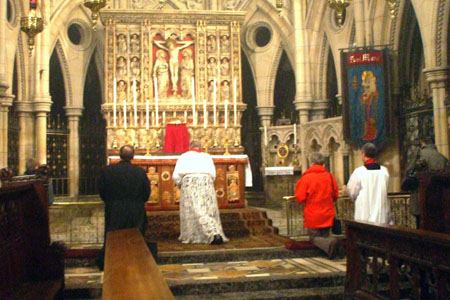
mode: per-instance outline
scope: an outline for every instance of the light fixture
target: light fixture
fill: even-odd
[[[30,9],[27,17],[21,17],[20,23],[20,27],[23,32],[28,35],[28,39],[27,43],[28,45],[29,55],[31,56],[32,52],[34,48],[35,40],[35,36],[40,33],[43,29],[43,19],[36,16],[36,7],[37,5],[35,0],[30,3]]]
[[[397,4],[397,0],[387,0],[387,3],[389,7],[390,13],[392,19],[395,18],[395,13]]]
[[[107,5],[108,0],[84,0],[84,6],[91,10],[92,14],[91,16],[92,18],[92,27],[95,32],[96,29],[97,21],[99,17],[99,11]]]
[[[329,7],[336,10],[338,22],[340,26],[341,25],[343,24],[343,15],[346,8],[347,7],[350,5],[349,0],[328,0]]]

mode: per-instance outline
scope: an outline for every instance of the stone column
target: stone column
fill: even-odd
[[[13,96],[5,93],[6,88],[1,86],[0,87],[0,169],[8,167],[8,116],[9,108],[12,104]]]
[[[47,164],[47,148],[46,144],[47,132],[47,115],[50,111],[51,106],[51,102],[50,98],[46,98],[42,97],[43,98],[35,99],[33,103],[35,114],[35,127],[36,149],[36,153],[35,158],[42,164]]]
[[[355,26],[355,42],[357,47],[361,47],[365,46],[365,36],[364,7],[364,1],[367,1],[365,0],[354,0],[353,3],[354,10]]]
[[[19,129],[19,139],[18,144],[19,150],[18,157],[19,163],[18,167],[19,171],[19,174],[23,174],[25,171],[25,165],[26,159],[30,158],[35,157],[34,140],[34,134],[33,117],[32,112],[33,110],[32,103],[28,101],[17,101],[16,104],[16,110],[18,114]]]
[[[79,120],[82,113],[82,108],[78,107],[66,107],[66,114],[68,121],[69,136],[68,139],[68,170],[69,192],[69,197],[70,197],[76,200],[78,199],[79,191],[79,176],[80,172],[79,163],[80,158],[79,155]]]
[[[312,120],[316,120],[325,119],[327,113],[329,100],[327,99],[323,99],[325,100],[315,100],[314,103],[314,107],[312,110],[311,118]]]
[[[337,174],[334,174],[339,176],[339,179],[342,183],[342,185],[345,185],[351,174],[350,170],[352,169],[350,164],[350,160],[351,148],[345,143],[343,143],[340,147],[340,158],[341,156],[340,165],[341,170],[338,170]]]
[[[309,80],[310,76],[308,76],[309,72],[308,57],[309,52],[305,37],[307,33],[305,24],[306,8],[303,1],[293,1],[294,21],[295,54],[295,64],[294,68],[296,80],[296,93],[294,102],[296,108],[299,112],[299,120],[301,125],[309,121],[309,112],[312,107],[312,102],[311,89]]]
[[[257,106],[258,114],[260,117],[261,122],[261,126],[267,126],[267,127],[271,126],[271,121],[275,107],[273,106]]]
[[[445,105],[445,101],[446,91],[450,68],[448,67],[438,67],[436,68],[429,68],[423,70],[426,78],[429,83],[432,90],[433,102],[434,127],[435,129],[435,143],[438,149],[445,157],[449,158],[449,132],[447,114],[447,109]]]

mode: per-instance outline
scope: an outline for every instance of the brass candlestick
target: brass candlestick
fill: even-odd
[[[229,148],[230,143],[229,143],[230,141],[227,137],[224,141],[224,145],[225,151],[224,155],[230,155]]]
[[[92,13],[91,18],[92,16],[92,27],[95,32],[96,29],[97,21],[99,17],[99,11],[107,5],[107,0],[84,0],[84,6],[91,10]]]

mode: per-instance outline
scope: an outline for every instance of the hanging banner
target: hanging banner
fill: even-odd
[[[390,139],[392,128],[391,108],[390,104],[388,58],[386,50],[363,50],[365,51],[345,52],[341,52],[342,72],[343,109],[344,137],[347,142],[354,145],[361,146],[368,142],[374,143],[379,149]]]

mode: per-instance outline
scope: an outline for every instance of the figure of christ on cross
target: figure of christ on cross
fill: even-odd
[[[169,38],[164,41],[160,41],[156,40],[154,42],[157,47],[169,52],[169,67],[172,85],[172,90],[175,95],[178,89],[178,85],[179,57],[179,51],[193,44],[193,41],[177,41],[176,38],[177,38],[176,34],[171,34]]]

